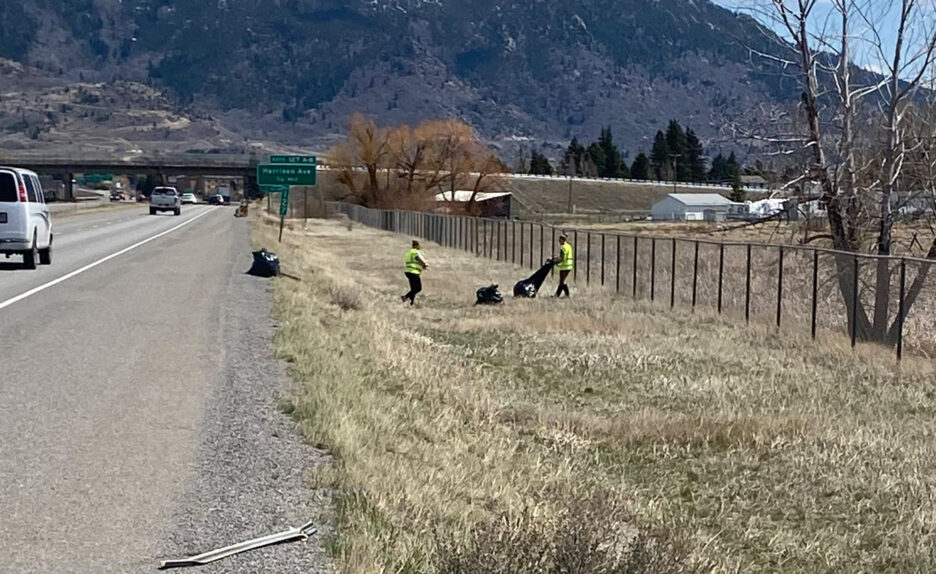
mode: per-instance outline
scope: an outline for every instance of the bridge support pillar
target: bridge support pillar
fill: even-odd
[[[74,173],[64,173],[64,183],[65,195],[64,200],[70,202],[76,201],[74,190]]]

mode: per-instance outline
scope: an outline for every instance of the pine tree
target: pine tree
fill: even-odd
[[[736,172],[740,173],[741,167],[738,161],[734,152],[732,152],[726,162],[726,168],[728,173],[730,177],[733,177]]]
[[[580,176],[584,174],[583,165],[585,153],[585,148],[579,141],[577,137],[573,137],[560,163],[560,170],[563,175]]]
[[[658,131],[655,137],[650,159],[654,176],[656,180],[664,180],[671,171],[669,154],[670,152],[665,136],[662,131]]]
[[[535,150],[531,154],[529,174],[534,175],[553,175],[554,171],[552,166],[546,156]]]
[[[615,178],[626,177],[626,169],[620,151],[614,143],[611,128],[609,127],[602,129],[600,138],[598,143],[603,151],[603,162],[599,164],[600,168],[599,173],[600,177]]]
[[[605,177],[603,174],[606,161],[605,151],[599,142],[594,142],[588,146],[586,153],[586,158],[594,165],[595,169],[594,176]]]
[[[706,179],[707,171],[706,162],[704,158],[704,149],[700,141],[692,129],[688,129],[686,133],[688,164],[690,175],[690,180],[694,182],[701,182]]]
[[[711,168],[708,174],[709,181],[719,183],[727,181],[731,175],[727,165],[727,159],[720,153],[713,159]]]
[[[649,158],[642,151],[635,159],[630,170],[630,176],[632,179],[643,180],[649,180],[651,176],[651,167]]]
[[[741,173],[740,169],[736,167],[732,174],[732,181],[731,185],[732,189],[730,196],[731,201],[740,203],[745,201],[746,195],[741,177]]]
[[[688,160],[688,144],[686,135],[679,123],[675,120],[671,120],[668,126],[666,134],[666,142],[669,152],[669,156],[667,159],[671,164],[675,162],[675,179],[678,181],[689,181],[691,176],[691,172]]]

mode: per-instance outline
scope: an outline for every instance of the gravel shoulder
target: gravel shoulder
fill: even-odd
[[[221,306],[218,353],[223,353],[223,370],[207,407],[200,432],[197,479],[175,509],[165,536],[155,554],[161,559],[186,557],[315,521],[319,532],[308,540],[248,552],[199,569],[208,573],[324,573],[333,570],[323,546],[330,533],[327,497],[310,487],[308,476],[312,468],[329,462],[327,455],[305,443],[291,418],[276,407],[279,395],[285,391],[288,379],[283,364],[274,357],[272,340],[277,326],[272,318],[272,282],[245,275],[251,260],[247,233],[237,234],[244,257],[236,258],[226,290],[225,304]]]

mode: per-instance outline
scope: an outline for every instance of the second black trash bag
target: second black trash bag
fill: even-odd
[[[534,298],[552,269],[558,261],[553,258],[549,258],[541,268],[528,278],[520,281],[515,284],[513,292],[515,297]]]
[[[280,260],[276,254],[265,249],[253,252],[253,265],[247,273],[254,276],[268,278],[280,275]]]
[[[491,286],[479,288],[476,292],[477,299],[475,304],[494,305],[503,303],[503,298],[498,289],[498,285],[491,285]]]

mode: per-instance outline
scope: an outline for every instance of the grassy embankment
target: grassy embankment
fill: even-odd
[[[936,389],[933,364],[909,360],[897,374],[890,352],[869,347],[855,354],[834,337],[819,343],[759,326],[743,328],[700,313],[694,316],[617,299],[598,287],[574,287],[572,300],[509,301],[501,308],[472,307],[474,288],[495,280],[506,287],[530,272],[427,245],[426,295],[414,309],[398,303],[405,286],[400,264],[408,238],[356,227],[351,231],[333,222],[315,222],[306,230],[287,230],[282,246],[275,245],[275,227],[255,220],[254,242],[276,249],[288,271],[303,280],[277,279],[274,304],[283,324],[275,345],[302,389],[284,402],[310,441],[334,452],[337,463],[311,477],[313,488],[335,489],[337,533],[332,549],[342,573],[375,572],[686,572],[707,561],[715,572],[923,572],[935,570]]]

